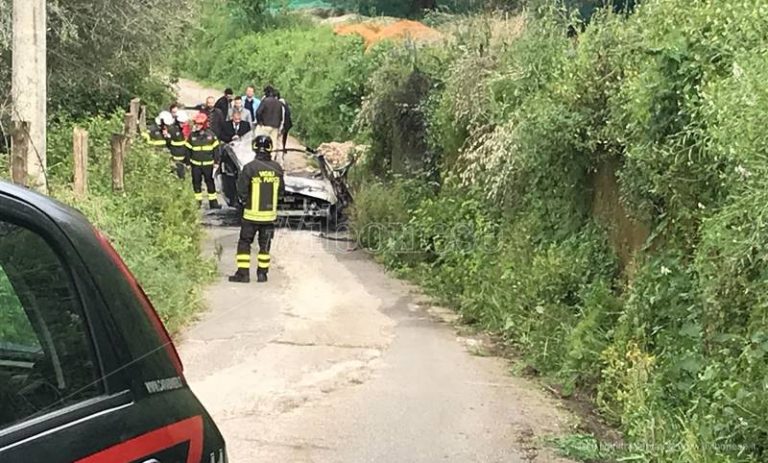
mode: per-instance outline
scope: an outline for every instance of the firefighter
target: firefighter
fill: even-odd
[[[237,190],[243,209],[241,230],[237,250],[237,271],[228,281],[238,283],[250,283],[251,255],[251,246],[257,234],[259,250],[257,258],[257,282],[262,283],[267,282],[270,265],[270,250],[278,215],[278,202],[285,192],[283,169],[272,158],[273,143],[270,137],[261,134],[254,139],[252,146],[256,158],[244,167],[237,181]]]
[[[220,158],[220,144],[218,139],[208,127],[208,117],[203,113],[198,113],[194,119],[195,127],[186,143],[189,154],[189,161],[191,165],[192,182],[198,206],[202,205],[203,196],[202,189],[202,183],[204,178],[207,188],[207,197],[210,209],[220,209],[213,176],[214,169]]]
[[[171,117],[170,123],[166,124],[169,141],[169,148],[172,159],[175,164],[175,172],[181,181],[185,178],[186,170],[185,165],[189,163],[188,156],[189,151],[186,145],[187,139],[181,126],[184,115],[179,114],[176,118]]]
[[[147,144],[156,148],[164,148],[168,146],[168,142],[166,138],[163,117],[162,113],[156,117],[153,123],[152,123],[147,127],[147,131],[142,134]]]

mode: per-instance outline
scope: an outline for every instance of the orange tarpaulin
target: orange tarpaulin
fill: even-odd
[[[378,42],[389,39],[398,40],[410,39],[416,41],[432,41],[441,39],[441,33],[417,21],[403,20],[387,24],[378,24],[371,22],[351,24],[340,24],[335,27],[335,32],[340,35],[351,35],[356,34],[363,37],[366,47],[369,47]]]

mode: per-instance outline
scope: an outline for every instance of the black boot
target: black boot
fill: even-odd
[[[250,283],[250,271],[246,270],[239,269],[234,275],[229,277],[229,282],[238,283]]]
[[[209,209],[216,210],[221,209],[221,206],[217,200],[210,200],[209,203]]]
[[[197,203],[198,208],[202,207],[202,200],[198,200]]]
[[[257,271],[257,282],[260,283],[264,283],[268,282],[268,276],[267,272],[263,271],[259,271],[258,273]]]

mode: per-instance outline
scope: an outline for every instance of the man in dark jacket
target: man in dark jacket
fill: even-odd
[[[226,114],[221,112],[215,105],[215,98],[211,96],[206,99],[206,104],[204,112],[208,117],[209,126],[211,131],[220,139],[221,137],[224,125]]]
[[[229,113],[231,102],[234,97],[234,92],[230,87],[224,90],[224,95],[216,101],[214,106],[220,110],[225,116]]]
[[[243,111],[237,111],[232,113],[232,120],[225,123],[221,139],[223,142],[228,143],[238,140],[250,132],[251,128],[250,124],[242,120]]]
[[[269,136],[273,142],[273,146],[276,146],[278,142],[279,131],[283,124],[283,107],[276,95],[275,90],[270,86],[265,89],[265,96],[258,108],[256,116],[257,132]]]
[[[251,255],[251,245],[258,234],[259,253],[257,259],[257,281],[261,283],[267,282],[271,261],[270,250],[278,215],[278,200],[285,194],[284,175],[283,170],[271,157],[273,144],[270,138],[260,134],[254,140],[252,146],[255,152],[255,159],[244,167],[237,181],[237,189],[240,200],[244,206],[239,240],[237,250],[237,272],[229,278],[229,282],[242,283],[250,283]]]

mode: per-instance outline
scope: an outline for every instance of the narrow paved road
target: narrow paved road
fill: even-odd
[[[450,323],[452,313],[432,308],[428,300],[403,283],[386,274],[364,251],[350,251],[350,242],[326,240],[309,231],[279,231],[273,246],[273,268],[269,284],[236,285],[226,282],[226,275],[233,272],[238,228],[208,228],[205,253],[219,261],[220,279],[205,294],[210,309],[185,335],[180,347],[189,383],[220,426],[226,438],[232,463],[279,462],[361,463],[366,462],[563,462],[541,444],[539,437],[567,431],[572,418],[534,384],[511,375],[506,360],[470,354],[477,349],[474,339],[459,337]],[[186,80],[182,93],[188,98],[215,93]]]
[[[362,251],[348,252],[348,243],[324,240],[311,232],[281,231],[276,239],[274,255],[275,268],[267,285],[237,285],[226,282],[224,276],[233,270],[237,228],[210,228],[207,253],[220,255],[221,280],[206,293],[211,309],[187,334],[180,348],[190,383],[225,433],[233,463],[274,462],[560,462],[540,446],[535,437],[563,431],[569,418],[544,394],[525,381],[509,375],[506,361],[472,355],[450,325],[440,322],[426,302],[405,285],[387,275]]]

